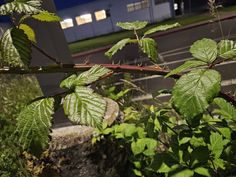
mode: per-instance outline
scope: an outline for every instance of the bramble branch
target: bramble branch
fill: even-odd
[[[64,65],[56,66],[44,66],[30,67],[29,69],[15,68],[0,68],[0,74],[38,74],[57,73],[61,73],[78,72],[82,72],[88,70],[94,66],[96,64],[62,64]],[[159,67],[145,66],[136,66],[128,65],[108,64],[99,64],[113,71],[114,72],[135,73],[140,73],[144,74],[157,75],[166,76],[169,72],[169,70],[166,70]],[[236,106],[236,99],[232,96],[228,94],[221,92],[220,92],[219,96],[230,102],[235,106]],[[174,79],[179,79],[182,75],[177,74],[170,76],[170,77]]]

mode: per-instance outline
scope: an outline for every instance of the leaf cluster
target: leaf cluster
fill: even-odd
[[[177,23],[169,25],[163,25],[155,27],[146,31],[142,37],[139,37],[137,33],[138,30],[142,29],[147,26],[148,23],[145,21],[136,21],[134,22],[118,22],[117,25],[118,26],[123,29],[125,30],[129,30],[134,31],[135,39],[126,38],[121,40],[106,52],[105,55],[110,58],[112,58],[117,52],[123,48],[128,44],[134,44],[132,43],[138,44],[139,48],[143,51],[141,52],[145,53],[151,60],[152,61],[156,63],[158,60],[157,49],[157,45],[154,39],[145,36],[153,34],[160,31],[164,31],[179,26],[179,24]]]

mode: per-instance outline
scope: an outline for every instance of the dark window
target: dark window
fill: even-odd
[[[109,17],[111,16],[110,9],[107,9],[106,12],[106,16]]]
[[[157,5],[163,3],[168,2],[168,0],[154,0],[155,5]]]

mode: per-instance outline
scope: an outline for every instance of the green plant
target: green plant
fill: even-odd
[[[142,111],[129,107],[124,110],[125,114],[125,123],[108,127],[98,131],[98,136],[92,140],[95,142],[105,136],[120,142],[130,153],[130,160],[133,164],[133,175],[138,176],[174,176],[172,177],[184,176],[188,177],[195,176],[215,176],[232,175],[236,173],[234,169],[236,164],[235,153],[235,127],[236,109],[233,105],[222,98],[217,98],[223,94],[220,92],[221,74],[213,68],[225,60],[235,60],[236,54],[236,46],[235,42],[228,40],[223,40],[218,43],[210,39],[203,39],[196,42],[191,46],[190,51],[194,58],[168,73],[165,77],[170,77],[174,76],[177,80],[172,92],[171,104],[158,108],[152,106],[148,108],[143,107]],[[118,48],[122,48],[127,43],[128,39],[119,42],[105,54],[111,56],[115,54]],[[122,23],[118,24],[126,29],[131,29],[145,27],[144,23]],[[149,57],[151,57],[152,50],[157,50],[149,45]],[[138,42],[139,46],[143,51],[142,43]]]
[[[51,22],[60,20],[57,16],[42,9],[40,0],[15,0],[0,6],[0,15],[11,15],[14,27],[6,31],[1,38],[0,47],[1,53],[0,62],[3,67],[0,73],[16,72],[25,74],[32,73],[59,71],[63,72],[88,70],[79,74],[73,74],[63,80],[59,86],[65,91],[49,96],[36,98],[22,110],[17,117],[16,129],[17,141],[22,149],[32,153],[38,155],[48,146],[52,117],[56,109],[62,106],[66,115],[73,123],[93,126],[98,128],[102,136],[111,134],[112,138],[121,140],[130,153],[130,160],[134,165],[133,174],[137,176],[200,176],[216,176],[234,174],[235,160],[235,111],[236,99],[222,92],[220,87],[221,81],[221,74],[213,68],[222,62],[236,58],[236,45],[234,41],[223,40],[218,43],[210,39],[202,39],[193,44],[190,51],[195,59],[189,61],[172,71],[166,70],[158,66],[150,67],[112,65],[75,65],[71,67],[65,66],[57,60],[50,58],[59,66],[51,67],[30,67],[31,45],[37,49],[34,31],[24,21],[29,18]],[[89,86],[98,80],[112,75],[114,71],[124,71],[128,72],[137,71],[144,73],[158,74],[177,79],[172,91],[172,98],[170,104],[157,108],[153,106],[137,108],[125,108],[125,118],[127,122],[107,128],[103,120],[107,105],[106,100]],[[157,62],[156,42],[146,35],[178,26],[178,24],[159,26],[145,32],[141,38],[137,32],[146,26],[147,22],[136,22],[117,23],[121,28],[134,31],[135,39],[126,38],[120,41],[105,54],[111,58],[119,50],[131,43],[138,44],[139,48],[155,63]],[[125,90],[114,98],[118,100],[129,92]],[[20,18],[13,17],[20,14]]]

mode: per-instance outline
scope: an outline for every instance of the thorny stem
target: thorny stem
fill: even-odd
[[[41,66],[35,67],[30,67],[29,69],[15,68],[0,68],[0,74],[30,74],[57,73],[61,73],[80,72],[85,71],[93,67],[96,64],[64,64],[60,66],[51,66],[39,67]],[[100,65],[109,69],[113,71],[113,72],[140,73],[153,75],[157,75],[166,76],[169,72],[169,70],[163,69],[159,67],[143,66],[122,65],[112,64],[100,64]],[[235,106],[236,106],[236,100],[232,95],[224,93],[225,92],[220,92],[219,96],[230,102]],[[170,77],[174,79],[179,79],[182,75],[177,74],[170,76]],[[109,77],[111,74],[113,73],[109,73]]]

